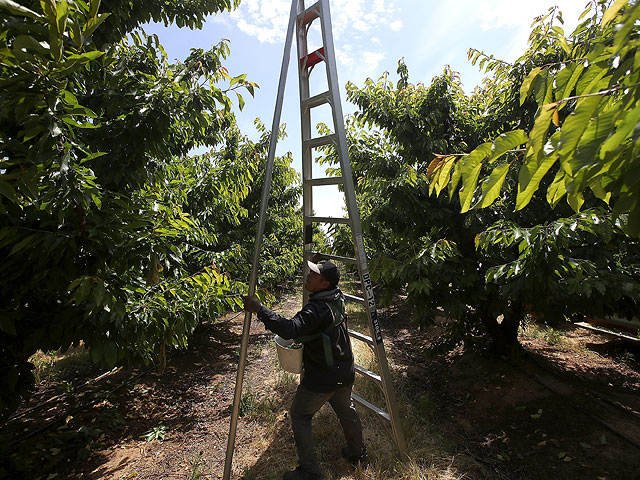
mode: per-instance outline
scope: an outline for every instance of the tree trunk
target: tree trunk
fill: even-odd
[[[523,312],[522,308],[513,308],[504,314],[501,320],[495,319],[488,317],[483,317],[483,322],[491,338],[492,344],[492,348],[497,355],[508,355],[520,348],[518,337],[519,326],[523,316]]]

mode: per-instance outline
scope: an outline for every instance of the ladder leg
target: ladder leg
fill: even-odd
[[[397,406],[396,399],[381,334],[373,291],[373,287],[368,269],[360,220],[355,195],[355,190],[349,157],[343,113],[340,98],[340,86],[338,81],[336,61],[329,4],[329,0],[319,0],[324,59],[333,113],[334,131],[337,139],[335,147],[339,156],[348,213],[350,220],[355,251],[364,297],[365,308],[368,318],[372,338],[375,344],[374,350],[379,367],[382,387],[391,423],[394,438],[400,457],[406,457],[406,445]]]
[[[266,219],[266,213],[269,197],[281,115],[293,37],[293,31],[297,15],[296,0],[293,0],[291,10],[289,23],[282,64],[277,98],[272,126],[269,151],[261,204],[258,229],[256,237],[252,270],[249,287],[249,296],[255,295],[260,254]],[[251,316],[251,312],[246,312],[244,320],[240,356],[238,367],[232,412],[227,446],[223,479],[230,480],[240,403],[242,393],[244,372],[246,364]]]
[[[303,223],[304,227],[303,240],[303,259],[309,259],[313,245],[313,223],[309,220],[313,213],[313,195],[312,188],[308,181],[312,179],[313,155],[311,148],[305,148],[305,142],[312,138],[311,114],[310,109],[305,109],[301,102],[300,106],[301,124],[302,152],[303,200]],[[309,82],[310,72],[307,68],[306,63],[298,61],[299,93],[301,99],[310,97],[310,86]],[[297,45],[298,59],[306,58],[308,52],[306,38],[309,29],[297,22]],[[307,264],[303,260],[303,282],[309,272]],[[298,4],[298,12],[304,12],[304,0],[296,0]],[[309,292],[303,291],[303,305],[309,301]]]

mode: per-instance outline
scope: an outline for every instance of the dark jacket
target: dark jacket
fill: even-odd
[[[329,336],[333,357],[333,366],[329,367],[325,358],[323,341],[320,336],[304,343],[303,359],[304,365],[304,373],[301,383],[307,389],[318,392],[329,392],[337,389],[345,385],[352,384],[354,380],[354,360],[346,320],[337,326],[333,327],[333,316],[327,302],[329,300],[337,300],[344,296],[342,292],[337,288],[332,290],[320,292],[311,295],[307,304],[292,319],[287,319],[278,315],[263,305],[258,312],[258,317],[264,324],[267,329],[286,339],[290,339],[324,332]]]

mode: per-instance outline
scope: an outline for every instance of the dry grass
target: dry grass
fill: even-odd
[[[57,381],[61,375],[75,369],[82,369],[92,365],[87,350],[82,343],[78,346],[72,346],[64,352],[57,350],[47,352],[39,351],[32,355],[28,360],[35,366],[34,373],[36,385]]]

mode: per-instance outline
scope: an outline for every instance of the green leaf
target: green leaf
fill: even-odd
[[[547,134],[549,130],[553,115],[557,107],[557,104],[549,104],[541,107],[538,112],[534,125],[529,135],[530,150],[527,154],[528,157],[535,158],[537,159],[541,154],[546,141]]]
[[[99,9],[101,2],[101,0],[90,0],[90,3],[89,18],[96,18],[98,14]]]
[[[462,161],[461,171],[462,179],[462,187],[459,193],[460,202],[462,207],[461,212],[463,213],[469,210],[477,184],[483,161],[490,153],[493,146],[492,142],[486,142],[478,147],[466,157]]]
[[[445,161],[441,168],[437,179],[435,183],[435,188],[436,196],[438,197],[442,191],[449,182],[451,170],[456,163],[457,157],[453,156],[449,156]]]
[[[573,63],[569,65],[558,74],[556,78],[556,85],[558,93],[555,100],[559,101],[564,99],[570,97],[581,75],[585,68],[583,63],[579,64]],[[561,108],[567,104],[563,103],[560,107]]]
[[[553,77],[550,72],[545,70],[537,77],[534,83],[534,91],[536,103],[539,105],[543,105],[551,103],[553,100]]]
[[[240,75],[231,79],[230,83],[230,87],[231,87],[237,83],[245,80],[247,76],[247,74],[244,74]]]
[[[78,22],[72,20],[71,18],[67,22],[70,28],[69,32],[72,40],[75,46],[79,48],[84,44],[84,35],[82,34],[82,30]]]
[[[65,33],[68,14],[68,5],[66,0],[57,0],[56,5],[56,28],[60,37]]]
[[[563,50],[569,55],[571,55],[572,50],[568,43],[567,39],[565,36],[561,36],[557,38]]]
[[[95,31],[110,15],[110,13],[103,13],[94,18],[90,19],[84,26],[82,30],[83,35],[87,40]]]
[[[584,132],[577,146],[576,150],[570,158],[565,161],[570,171],[573,174],[572,183],[567,185],[569,192],[577,190],[583,190],[588,182],[590,175],[597,174],[601,167],[599,158],[598,151],[609,136],[614,132],[615,128],[614,123],[620,114],[622,107],[621,103],[610,98],[604,103],[599,106],[598,111]]]
[[[518,191],[515,210],[520,210],[528,204],[539,186],[541,181],[550,169],[555,163],[558,158],[557,154],[554,153],[542,158],[541,162],[534,158],[528,161],[520,168],[519,177]]]
[[[584,198],[582,194],[583,193],[578,192],[576,193],[569,193],[567,196],[567,201],[571,207],[575,212],[579,212],[581,208],[584,203]]]
[[[601,26],[604,27],[615,18],[618,13],[628,2],[628,0],[617,0],[604,12],[602,19]]]
[[[514,130],[500,135],[495,141],[490,153],[489,163],[492,163],[506,153],[518,147],[523,144],[527,143],[528,137],[524,131],[525,130]]]
[[[18,35],[13,42],[13,48],[20,49],[31,49],[36,51],[41,54],[46,54],[49,50],[45,47],[33,37],[28,35]]]
[[[245,105],[245,101],[243,97],[237,92],[236,93],[238,99],[240,112],[241,111],[242,111]]]
[[[104,55],[103,51],[94,50],[80,54],[74,54],[67,57],[69,61],[75,62],[84,63],[94,60]]]
[[[28,236],[21,240],[18,244],[14,245],[9,254],[9,256],[13,255],[23,249],[33,244],[37,238],[38,237],[34,234]]]
[[[640,107],[635,107],[625,113],[619,120],[617,124],[616,132],[604,142],[600,150],[599,155],[600,159],[605,159],[606,155],[621,146],[629,135],[630,136],[640,122]]]
[[[102,201],[100,197],[94,194],[91,194],[91,197],[94,203],[98,209],[101,209],[102,205]]]
[[[56,15],[56,11],[55,0],[40,0],[40,4],[43,11],[47,18],[50,23],[55,23]]]
[[[559,169],[553,182],[549,187],[547,191],[547,200],[550,205],[554,208],[558,204],[560,200],[566,193],[566,187],[565,183],[566,179],[566,173],[561,169]]]
[[[79,285],[74,295],[73,294],[73,299],[76,304],[80,304],[87,298],[91,291],[92,287],[92,280],[87,277],[81,277]]]
[[[14,203],[18,201],[18,196],[15,190],[11,184],[5,181],[0,178],[0,194],[2,195]]]
[[[96,158],[98,158],[102,156],[107,155],[107,152],[95,152],[88,155],[81,160],[80,163],[84,163],[92,160]]]
[[[103,281],[98,279],[95,283],[93,290],[93,295],[96,305],[102,305],[107,295],[107,293]]]
[[[79,128],[88,129],[93,129],[98,128],[101,126],[99,125],[93,124],[89,122],[83,122],[81,123],[75,120],[73,117],[69,116],[64,116],[63,115],[62,120],[69,125]]]
[[[640,4],[636,3],[630,7],[621,18],[622,24],[618,26],[614,39],[614,44],[613,53],[614,55],[618,53],[627,46],[633,29],[636,28],[636,24],[640,16]]]
[[[21,16],[25,16],[36,19],[41,20],[44,18],[39,14],[11,0],[0,0],[0,7],[10,12],[11,14]]]
[[[605,62],[595,64],[591,64],[588,68],[587,67],[576,84],[576,95],[581,96],[596,93],[601,90],[602,87],[607,87],[608,82],[602,80],[609,72],[609,65]]]
[[[563,161],[563,167],[566,167],[565,158],[570,159],[573,155],[582,136],[589,125],[590,120],[596,115],[598,108],[604,99],[600,96],[594,96],[581,99],[578,104],[574,112],[568,116],[563,125],[559,145],[559,152]],[[568,173],[573,173],[569,170]]]
[[[602,184],[602,178],[597,178],[592,180],[589,187],[593,192],[596,197],[608,204],[611,199],[611,192],[606,192]]]
[[[532,87],[533,82],[540,73],[544,67],[537,67],[532,69],[527,76],[523,82],[520,89],[520,106],[524,103],[530,92]]]
[[[62,59],[63,53],[63,33],[59,32],[57,28],[58,26],[56,15],[57,15],[54,10],[53,18],[49,17],[49,34],[50,52],[55,61],[58,62]]]
[[[453,171],[449,185],[449,189],[448,193],[449,197],[449,201],[451,201],[459,184],[462,177],[462,169],[463,159],[459,159],[461,160],[456,161],[454,167],[454,171]]]
[[[498,197],[505,180],[511,163],[506,163],[495,168],[489,177],[482,183],[482,195],[481,200],[475,208],[484,208],[490,206]]]

